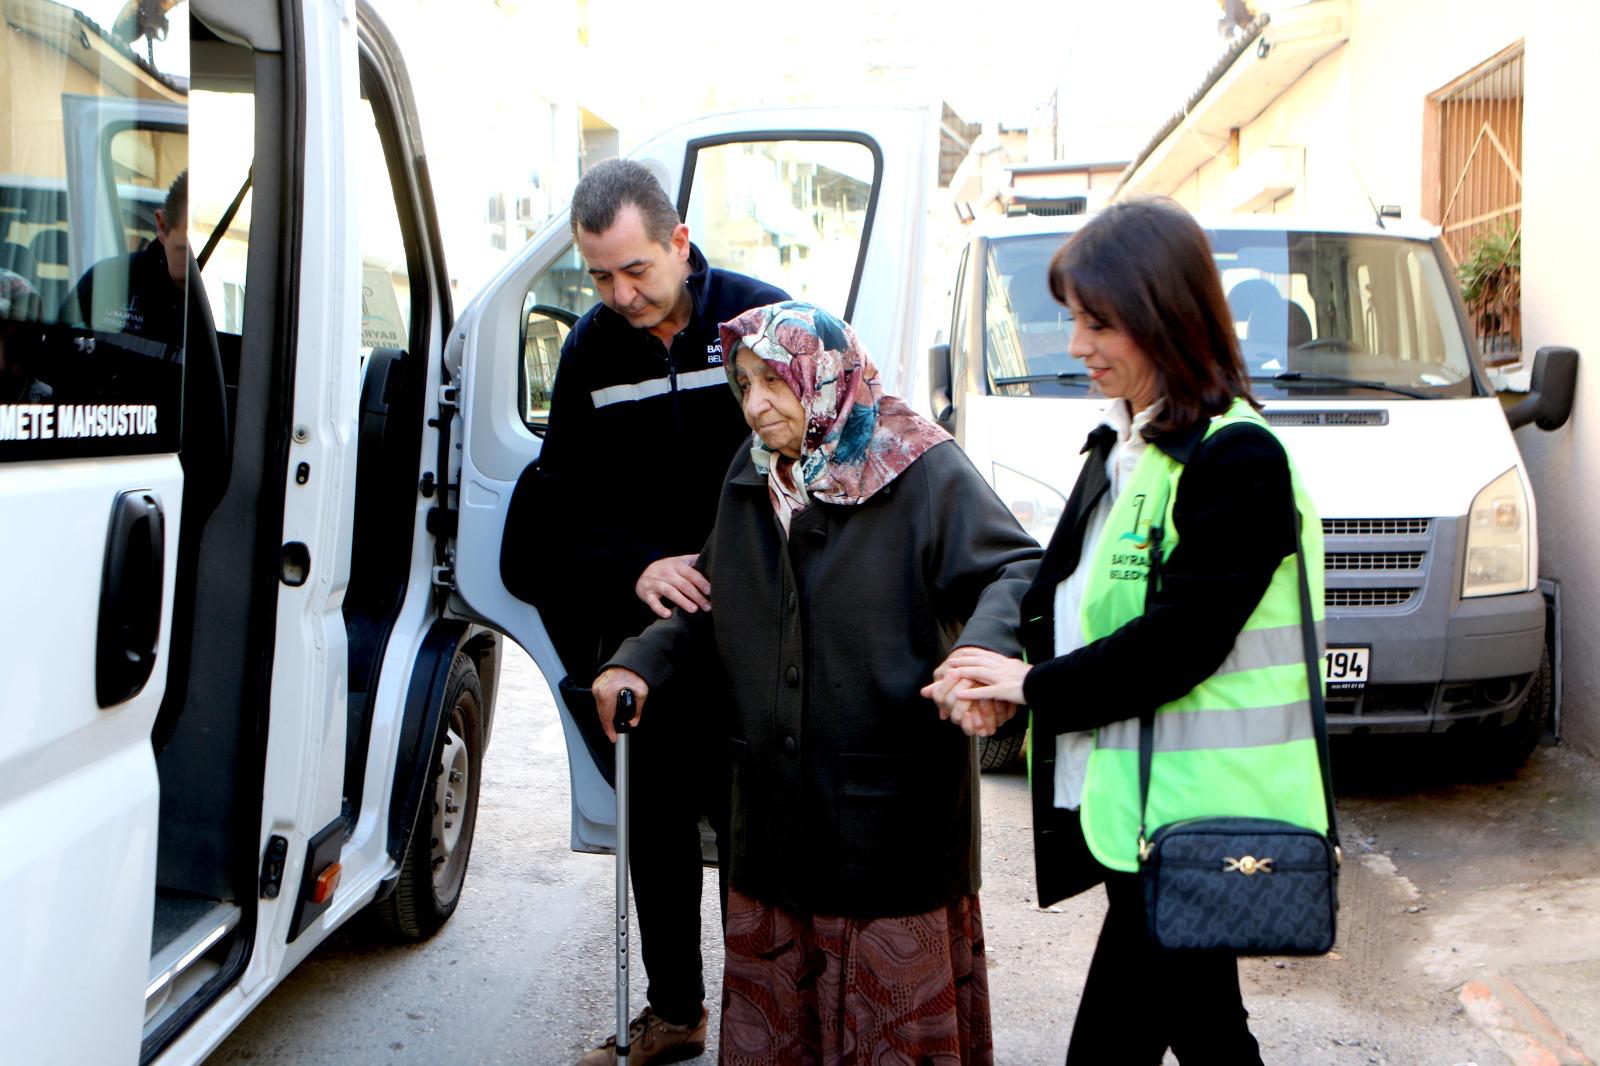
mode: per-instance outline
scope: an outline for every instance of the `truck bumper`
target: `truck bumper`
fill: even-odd
[[[1539,662],[1545,636],[1546,601],[1538,591],[1460,601],[1443,626],[1431,627],[1413,617],[1371,618],[1328,615],[1328,645],[1368,644],[1372,647],[1369,681],[1362,691],[1329,692],[1327,702],[1330,731],[1337,733],[1441,732],[1457,728],[1511,723],[1520,710]]]

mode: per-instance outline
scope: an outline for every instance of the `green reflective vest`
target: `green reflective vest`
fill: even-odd
[[[1146,824],[1150,832],[1161,825],[1192,817],[1248,816],[1278,819],[1325,832],[1327,824],[1304,659],[1297,561],[1291,554],[1281,561],[1267,590],[1217,671],[1181,698],[1159,707],[1154,719],[1154,751]],[[1169,557],[1182,536],[1172,516],[1183,465],[1153,445],[1146,449],[1109,512],[1093,556],[1081,606],[1081,625],[1085,643],[1107,636],[1144,612],[1153,527],[1159,527],[1161,557]],[[1097,729],[1082,792],[1081,823],[1088,846],[1100,862],[1114,870],[1137,871],[1140,824],[1138,762],[1140,721],[1134,717]],[[1291,461],[1293,494],[1302,518],[1301,541],[1321,648],[1323,609],[1323,544],[1319,519]],[[1262,416],[1244,400],[1236,400],[1228,412],[1212,419],[1206,438],[1228,425],[1250,421],[1271,432]],[[1160,669],[1160,649],[1152,649],[1151,669]]]

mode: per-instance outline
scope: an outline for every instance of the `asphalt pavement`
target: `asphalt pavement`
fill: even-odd
[[[1493,1066],[1515,1062],[1585,1063],[1581,1048],[1600,1048],[1600,944],[1591,919],[1600,904],[1600,774],[1589,759],[1562,749],[1540,749],[1522,773],[1506,779],[1462,780],[1434,745],[1341,746],[1334,752],[1346,849],[1338,944],[1330,955],[1313,959],[1251,959],[1240,964],[1246,1004],[1267,1063]],[[613,1023],[612,860],[570,852],[567,758],[548,689],[528,658],[508,645],[465,896],[450,924],[428,943],[404,947],[373,944],[360,927],[340,930],[282,983],[210,1057],[211,1064],[566,1064],[609,1034]],[[984,909],[997,1063],[1059,1064],[1104,910],[1099,890],[1042,910],[1035,903],[1026,783],[1022,775],[983,778]],[[696,1063],[713,1063],[721,964],[715,872],[705,872],[703,939],[712,1023],[712,1048]],[[634,1003],[643,1003],[643,969],[635,958]]]

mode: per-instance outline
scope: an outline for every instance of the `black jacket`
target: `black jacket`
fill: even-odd
[[[1090,729],[1135,716],[1186,694],[1220,667],[1247,619],[1263,597],[1281,560],[1296,549],[1295,509],[1286,455],[1276,437],[1252,424],[1227,426],[1202,443],[1206,421],[1190,429],[1155,439],[1151,444],[1185,465],[1173,507],[1179,542],[1163,563],[1161,583],[1146,612],[1109,635],[1062,656],[1054,656],[1054,598],[1056,586],[1077,568],[1089,517],[1109,485],[1104,466],[1116,436],[1108,426],[1097,429],[1084,445],[1088,456],[1037,573],[1022,600],[1022,639],[1033,667],[1023,684],[1033,723],[1032,781],[1036,870],[1041,906],[1097,884],[1105,873],[1084,845],[1076,812],[1054,807],[1055,737],[1060,733]]]
[[[187,304],[184,290],[171,280],[163,244],[153,239],[144,248],[129,255],[103,260],[93,265],[76,284],[62,310],[63,321],[106,333],[144,339],[148,345],[130,344],[136,351],[158,358],[172,356],[184,343],[185,311]]]
[[[733,717],[727,728],[733,765],[730,883],[749,896],[804,912],[866,917],[923,913],[979,888],[974,745],[918,692],[957,643],[1016,655],[1015,613],[1040,551],[952,441],[932,448],[866,503],[850,506],[817,503],[795,516],[787,543],[780,535],[765,483],[747,454],[736,459],[723,488],[715,527],[700,561],[714,588],[711,614],[676,613],[623,645],[610,664],[628,667],[655,687],[668,679],[686,652],[710,644],[730,690]],[[642,729],[665,728],[646,702]]]
[[[688,287],[693,304],[691,319],[669,347],[601,303],[580,318],[565,341],[553,389],[549,426],[538,464],[525,475],[511,504],[501,569],[512,592],[543,607],[554,638],[575,678],[594,667],[596,646],[603,655],[655,618],[635,597],[633,587],[643,569],[658,558],[698,552],[714,522],[722,470],[751,433],[725,378],[718,325],[751,308],[789,299],[782,290],[743,275],[709,267],[699,249],[691,245]]]

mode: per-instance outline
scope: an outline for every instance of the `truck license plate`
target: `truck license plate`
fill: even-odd
[[[1325,654],[1327,692],[1345,692],[1358,691],[1364,688],[1369,675],[1371,650],[1369,646],[1342,646],[1327,648]]]

